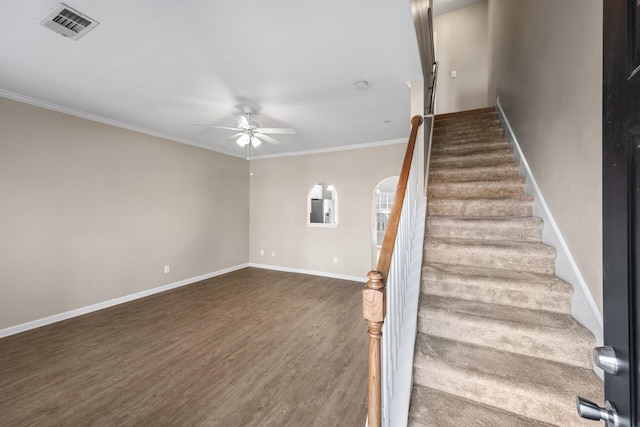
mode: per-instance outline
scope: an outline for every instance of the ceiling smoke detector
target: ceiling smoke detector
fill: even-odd
[[[361,91],[365,91],[368,90],[369,86],[368,82],[366,81],[359,81],[354,84],[355,88]]]
[[[99,22],[64,4],[62,2],[38,23],[72,40],[77,40],[97,26]]]

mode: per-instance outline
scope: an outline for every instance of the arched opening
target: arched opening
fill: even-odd
[[[399,177],[394,176],[386,178],[378,183],[373,193],[372,210],[372,260],[373,268],[376,267],[381,247],[387,227],[392,205],[394,200],[397,185]]]

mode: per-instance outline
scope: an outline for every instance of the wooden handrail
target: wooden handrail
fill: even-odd
[[[399,223],[408,180],[415,145],[419,126],[423,123],[423,119],[421,115],[417,115],[412,117],[411,121],[412,127],[401,171],[396,189],[395,196],[383,241],[379,258],[377,265],[377,270],[383,274],[384,280],[386,279],[390,266]]]
[[[381,396],[381,347],[382,329],[386,312],[385,293],[385,286],[390,266],[408,181],[419,126],[424,122],[422,116],[417,115],[411,118],[412,127],[398,183],[396,189],[395,197],[384,238],[376,270],[371,271],[367,274],[368,279],[366,287],[363,292],[363,314],[368,326],[369,346],[368,410],[368,427],[380,427],[382,419]]]

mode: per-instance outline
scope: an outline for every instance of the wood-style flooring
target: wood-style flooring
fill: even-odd
[[[366,414],[367,372],[367,334],[361,306],[363,284],[320,277],[248,268],[198,283],[9,337],[0,340],[0,426],[364,426]]]

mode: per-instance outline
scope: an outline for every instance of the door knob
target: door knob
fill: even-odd
[[[603,346],[594,348],[593,353],[594,362],[598,367],[602,369],[607,373],[611,375],[617,375],[619,366],[618,360],[615,353],[614,349],[610,346]]]
[[[605,408],[600,408],[597,404],[577,396],[576,401],[576,405],[577,411],[580,417],[587,419],[599,421],[601,420],[605,421],[607,427],[620,427],[618,416],[614,406],[607,400],[605,404]]]

